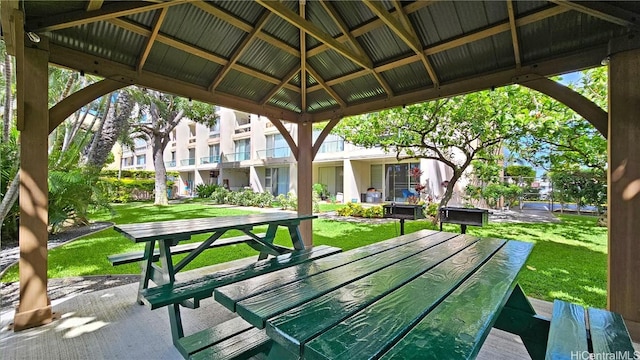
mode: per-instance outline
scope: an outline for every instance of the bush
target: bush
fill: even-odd
[[[364,209],[363,208],[360,204],[348,202],[345,206],[340,208],[336,210],[337,215],[342,216],[347,216],[362,217]]]
[[[433,203],[429,203],[429,204],[426,209],[426,214],[434,218],[438,216],[439,204],[440,203]]]
[[[134,201],[149,200],[153,197],[155,186],[155,180],[151,179],[141,179],[123,178],[119,180],[114,178],[103,178],[102,180],[106,187],[108,193],[107,197],[110,202],[123,203]],[[167,187],[170,188],[173,186],[173,182],[167,182]]]
[[[383,207],[381,206],[372,206],[374,207],[365,208],[363,211],[362,216],[366,218],[382,218],[383,216]]]
[[[271,207],[274,199],[273,195],[268,192],[264,192],[262,193],[256,193],[254,200],[253,206],[264,207]]]
[[[103,170],[99,173],[101,177],[112,178],[118,178],[118,174],[120,173],[120,178],[145,179],[155,179],[155,171],[141,170],[121,170],[123,171],[115,170]],[[166,173],[168,178],[175,178],[179,177],[179,172],[175,171],[167,171]]]
[[[281,194],[276,197],[276,201],[280,204],[280,208],[284,210],[290,209],[293,210],[297,210],[297,197],[291,192],[290,191],[287,195]]]
[[[201,198],[210,198],[213,193],[219,186],[216,184],[198,184],[195,188],[198,197]]]
[[[223,187],[217,187],[210,196],[213,202],[217,204],[225,204],[229,195],[230,191]]]

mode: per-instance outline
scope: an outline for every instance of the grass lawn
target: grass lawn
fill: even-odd
[[[523,240],[535,243],[535,247],[520,277],[520,283],[527,294],[533,297],[548,300],[559,298],[589,306],[606,307],[606,252],[607,230],[596,226],[596,217],[560,215],[561,223],[545,224],[511,224],[491,223],[484,228],[468,227],[469,234],[481,236]],[[108,229],[49,251],[49,264],[48,277],[53,278],[75,276],[117,274],[139,274],[138,264],[130,264],[113,267],[107,260],[107,255],[143,249],[143,244],[134,244],[113,230]],[[110,220],[117,224],[215,216],[241,215],[251,213],[246,210],[231,208],[221,208],[197,202],[160,207],[145,203],[137,203],[113,206],[116,213],[113,219],[109,213],[94,214],[92,220]],[[399,223],[395,222],[379,225],[368,225],[317,219],[314,223],[314,245],[327,244],[347,250],[387,239],[399,235]],[[247,245],[242,244],[209,250],[194,260],[186,269],[191,269],[251,256],[258,256],[256,252]],[[407,221],[404,230],[408,233],[423,229],[436,229],[429,221]],[[276,243],[291,246],[287,230],[282,229],[277,232]],[[16,266],[3,277],[2,282],[11,282],[19,280]],[[454,225],[445,225],[445,231],[458,232],[460,227]],[[202,241],[206,239],[206,235],[194,236],[193,241]],[[321,211],[332,211],[334,206],[326,207],[321,205]],[[239,232],[229,232],[227,236],[238,236]]]

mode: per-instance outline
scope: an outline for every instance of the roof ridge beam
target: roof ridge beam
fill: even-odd
[[[366,69],[370,69],[374,66],[369,59],[355,53],[351,50],[318,27],[318,26],[307,20],[302,18],[297,14],[279,2],[260,0],[256,0],[256,2],[273,12],[280,17],[294,26],[303,30],[310,35],[322,42],[327,44],[328,46],[353,62]]]

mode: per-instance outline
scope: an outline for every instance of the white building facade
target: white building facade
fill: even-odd
[[[285,140],[268,118],[218,107],[219,122],[211,128],[190,120],[183,120],[170,135],[171,140],[164,152],[164,160],[167,171],[178,171],[179,177],[176,181],[178,195],[194,196],[197,184],[217,184],[232,190],[250,188],[257,192],[267,191],[275,196],[291,192],[297,195],[297,164]],[[451,177],[451,170],[438,161],[417,159],[398,162],[394,153],[386,153],[380,148],[362,148],[346,142],[334,135],[329,135],[320,148],[313,164],[313,182],[326,185],[331,196],[339,202],[401,202],[415,194],[413,188],[417,181],[410,176],[411,167],[419,167],[423,173],[419,182],[427,185],[427,193],[434,199],[438,199],[444,192],[443,183]],[[114,149],[116,168],[120,163],[123,170],[154,170],[151,145],[138,138],[133,149]],[[293,139],[297,139],[297,124],[284,123]],[[461,203],[461,196],[454,196],[450,204]],[[315,130],[314,141],[320,135],[320,130]],[[464,189],[465,184],[460,184],[457,189]]]

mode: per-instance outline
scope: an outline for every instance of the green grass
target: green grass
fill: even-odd
[[[535,246],[526,266],[521,273],[519,281],[526,294],[539,299],[550,300],[556,298],[601,308],[606,306],[607,229],[596,226],[596,217],[560,215],[561,223],[518,224],[492,223],[482,228],[468,227],[469,234],[480,236],[523,240],[533,242]],[[108,255],[143,249],[141,244],[134,244],[113,230],[108,229],[49,251],[49,264],[48,277],[53,278],[76,276],[116,274],[139,274],[138,264],[130,264],[113,267],[107,260]],[[196,202],[160,207],[145,203],[139,203],[113,206],[117,214],[112,218],[105,212],[93,215],[92,220],[110,220],[119,224],[212,216],[226,216],[248,214],[245,210],[230,208],[221,208]],[[376,225],[372,225],[316,219],[314,223],[314,245],[327,244],[347,250],[384,240],[399,235],[399,222]],[[246,245],[234,245],[206,251],[192,262],[186,269],[190,269],[257,255],[255,251]],[[407,233],[423,229],[436,229],[429,221],[409,221],[404,225]],[[287,246],[291,246],[288,232],[284,229],[277,232],[276,243]],[[13,266],[3,278],[3,282],[18,281],[18,268]],[[445,224],[444,231],[459,232],[459,226]],[[206,235],[194,236],[193,241],[202,241],[206,239]],[[238,236],[240,232],[230,232],[226,236]],[[256,231],[267,231],[265,226]]]

